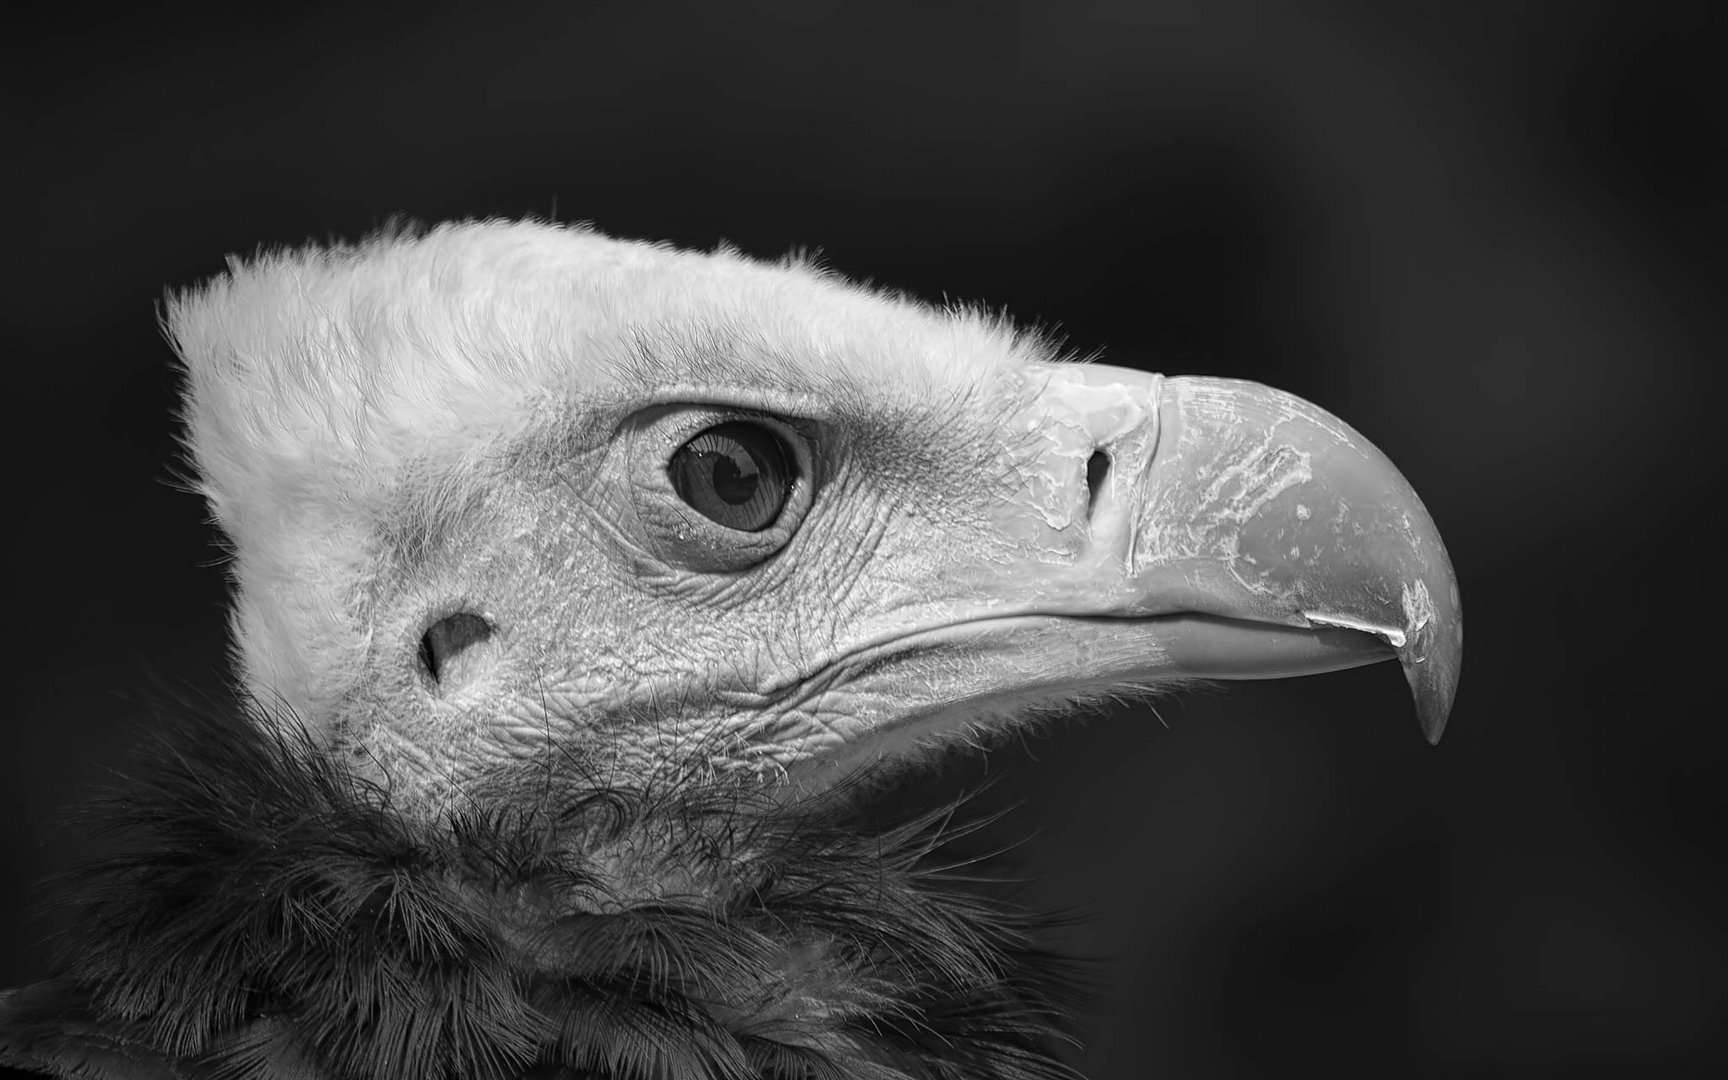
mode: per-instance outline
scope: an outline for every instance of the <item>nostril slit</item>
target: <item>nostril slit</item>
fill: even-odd
[[[1094,450],[1087,463],[1086,474],[1088,490],[1088,504],[1087,513],[1089,518],[1095,510],[1102,488],[1109,476],[1111,465],[1109,454],[1101,450]]]

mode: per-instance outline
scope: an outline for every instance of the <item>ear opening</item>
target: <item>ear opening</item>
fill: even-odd
[[[454,693],[469,685],[487,668],[496,652],[495,629],[487,619],[469,612],[457,612],[443,617],[431,624],[421,637],[417,653],[422,675],[438,697]]]

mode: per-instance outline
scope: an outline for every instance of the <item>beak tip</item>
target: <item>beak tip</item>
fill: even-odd
[[[1412,656],[1410,652],[1402,650],[1400,660],[1413,695],[1418,721],[1427,740],[1431,745],[1437,745],[1447,725],[1457,692],[1462,647],[1460,626],[1455,626],[1455,632],[1443,648],[1430,647],[1422,656]]]
[[[1437,704],[1431,701],[1423,701],[1419,699],[1417,705],[1418,719],[1423,731],[1424,736],[1430,745],[1438,745],[1449,718],[1449,704]]]

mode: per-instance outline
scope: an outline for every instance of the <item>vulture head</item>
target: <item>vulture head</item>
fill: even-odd
[[[1039,952],[1036,920],[987,898],[940,856],[957,827],[950,807],[883,825],[853,811],[872,781],[1089,699],[1154,693],[1197,680],[1283,678],[1396,658],[1407,674],[1424,734],[1437,740],[1449,714],[1462,654],[1459,594],[1435,525],[1403,478],[1363,436],[1311,403],[1251,382],[1161,375],[1072,361],[1000,319],[860,287],[797,259],[774,263],[607,238],[588,229],[486,221],[235,261],[226,276],[171,300],[165,323],[185,365],[187,438],[199,485],[231,547],[239,703],[166,717],[155,766],[109,804],[114,849],[81,873],[64,975],[0,999],[0,1060],[57,1075],[357,1078],[1040,1077],[1067,1075],[1050,1044],[1065,997],[1060,967]]]

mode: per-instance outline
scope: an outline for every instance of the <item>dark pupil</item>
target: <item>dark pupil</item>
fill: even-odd
[[[677,450],[668,466],[669,477],[677,494],[690,506],[721,525],[743,531],[759,531],[773,524],[787,500],[793,476],[790,454],[777,434],[761,426],[743,422],[730,422],[704,431]]]
[[[727,503],[736,505],[748,502],[756,493],[762,473],[755,458],[735,447],[716,453],[702,452],[703,458],[713,458],[712,478],[716,492]]]

